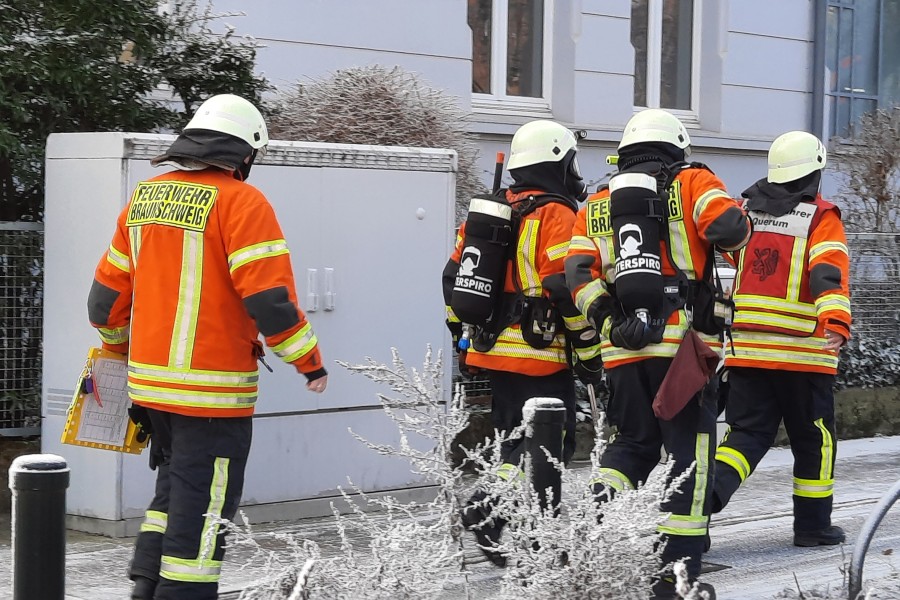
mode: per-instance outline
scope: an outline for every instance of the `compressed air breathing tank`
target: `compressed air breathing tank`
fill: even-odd
[[[465,324],[484,326],[494,314],[499,314],[502,303],[506,271],[509,258],[509,244],[514,242],[516,232],[512,232],[512,206],[501,197],[488,195],[477,195],[471,200],[465,225],[463,244],[450,301],[454,314]]]
[[[610,181],[610,214],[614,234],[616,295],[627,314],[633,314],[649,325],[658,325],[650,321],[660,318],[663,311],[664,285],[660,255],[661,251],[660,235],[664,206],[657,189],[657,179],[644,173],[625,173],[616,174]]]

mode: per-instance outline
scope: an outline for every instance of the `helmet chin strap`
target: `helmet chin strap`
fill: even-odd
[[[233,177],[240,181],[246,181],[249,176],[250,171],[253,165],[255,159],[258,153],[258,149],[253,149],[249,157],[242,162],[239,168],[233,171]]]

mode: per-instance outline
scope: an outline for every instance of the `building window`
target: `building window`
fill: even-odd
[[[550,108],[547,88],[549,60],[548,56],[551,0],[468,0],[468,23],[472,33],[472,81],[473,103],[477,106],[515,105],[536,108]]]
[[[854,126],[861,116],[879,107],[886,108],[900,103],[900,39],[896,34],[900,25],[900,0],[829,0],[826,18],[825,75],[826,99],[825,119],[826,137],[852,137]]]
[[[700,0],[632,0],[631,25],[631,40],[635,54],[634,87],[634,106],[639,107],[662,108],[696,114],[699,76],[699,58],[698,54],[700,33],[699,24]]]

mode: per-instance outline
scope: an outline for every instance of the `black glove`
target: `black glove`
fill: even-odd
[[[131,421],[135,423],[138,427],[136,434],[136,439],[140,444],[147,440],[152,433],[152,425],[151,420],[146,408],[142,406],[132,404],[128,409],[128,414]]]
[[[603,363],[601,357],[597,356],[587,361],[581,361],[576,359],[572,367],[575,375],[584,385],[597,385],[603,380]]]
[[[656,340],[658,332],[636,317],[627,317],[623,320],[613,324],[610,333],[610,342],[615,346],[634,351],[642,349],[652,342],[662,340]]]

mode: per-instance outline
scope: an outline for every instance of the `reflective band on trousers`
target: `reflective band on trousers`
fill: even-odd
[[[215,553],[217,539],[228,483],[228,469],[230,462],[229,458],[216,457],[213,466],[213,475],[209,492],[210,496],[203,527],[198,543],[199,547],[197,559],[187,559],[163,555],[161,559],[160,576],[173,581],[204,583],[214,583],[219,580],[221,569],[221,561],[209,558]]]
[[[519,480],[524,480],[525,475],[519,467],[510,463],[502,463],[497,470],[497,476],[504,481]]]
[[[833,496],[834,479],[822,480],[811,480],[796,478],[793,479],[793,493],[795,496],[811,498],[825,498]]]
[[[719,446],[716,452],[715,459],[728,465],[734,469],[738,474],[742,483],[751,473],[751,469],[749,463],[742,453],[734,449],[724,446]]]
[[[708,528],[708,517],[704,516],[694,516],[676,515],[672,514],[656,528],[658,532],[674,535],[687,536],[702,536],[706,535]]]
[[[147,510],[145,514],[145,518],[140,528],[140,532],[154,532],[164,534],[167,528],[167,514],[159,511]]]
[[[707,484],[709,473],[709,466],[710,435],[707,433],[698,433],[696,438],[695,447],[695,468],[694,487],[691,511],[691,516],[696,517],[702,516],[706,498]]]
[[[617,491],[621,491],[626,489],[634,491],[635,487],[628,477],[619,471],[611,468],[600,468],[597,476],[590,481],[589,485],[601,484],[609,486]]]

